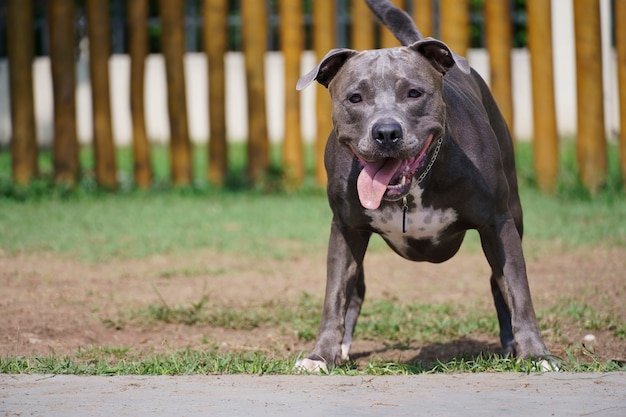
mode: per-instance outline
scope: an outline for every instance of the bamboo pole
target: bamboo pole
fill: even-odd
[[[420,33],[425,37],[434,36],[434,9],[433,0],[413,0],[413,18],[415,22]]]
[[[93,127],[93,134],[95,161],[95,171],[97,183],[102,187],[109,189],[115,189],[117,185],[116,171],[115,150],[113,139],[110,103],[109,72],[110,42],[110,17],[108,0],[86,0],[86,12],[88,24],[89,48],[89,64],[92,95]]]
[[[401,45],[400,43],[393,34],[388,28],[381,24],[380,28],[381,48],[389,48],[396,47]],[[391,0],[391,2],[401,9],[404,7],[404,0]]]
[[[132,121],[133,138],[132,142],[133,154],[134,178],[136,184],[139,188],[146,189],[150,187],[152,180],[152,174],[150,148],[147,136],[144,109],[144,87],[145,61],[148,50],[147,28],[148,0],[134,0],[127,2],[128,26],[129,32],[130,76],[130,102]]]
[[[620,135],[619,144],[619,162],[623,187],[626,188],[626,30],[623,29],[626,27],[626,0],[615,0],[614,6],[615,22],[615,28],[622,28],[619,30],[615,29],[616,35],[617,69],[618,74],[619,98]]]
[[[226,131],[225,98],[225,70],[224,57],[227,50],[227,36],[228,0],[204,0],[203,15],[205,24],[203,32],[204,40],[204,47],[208,62],[209,116],[210,134],[208,150],[208,157],[207,178],[212,185],[220,186],[224,184],[228,170],[228,151]]]
[[[531,67],[533,109],[533,161],[539,189],[546,193],[552,193],[556,190],[559,160],[558,140],[556,120],[552,48],[551,13],[551,3],[544,0],[527,0],[528,28],[528,46],[530,51]]]
[[[7,42],[9,61],[9,81],[11,93],[10,98],[12,132],[11,149],[12,173],[14,182],[20,185],[27,185],[37,174],[37,147],[35,126],[32,63],[34,54],[33,29],[33,9],[31,0],[9,0],[7,4]]]
[[[170,145],[171,179],[173,184],[183,186],[191,183],[192,172],[191,145],[188,130],[187,110],[183,59],[185,50],[183,24],[184,16],[184,0],[160,0],[160,10],[162,25],[162,33],[161,37],[163,53],[165,58],[166,76],[168,87],[168,109],[170,125]]]
[[[76,127],[75,96],[76,71],[75,66],[75,46],[74,27],[75,9],[74,0],[50,0],[48,7],[51,70],[54,101],[54,131],[53,154],[54,177],[57,184],[64,184],[72,187],[76,185],[79,170],[78,143]]]
[[[462,56],[466,56],[469,48],[469,0],[440,0],[440,34],[441,40],[445,42],[453,51]]]
[[[319,83],[316,92],[316,111],[317,131],[315,143],[315,168],[314,172],[316,183],[321,186],[325,185],[327,181],[327,177],[324,165],[324,152],[328,136],[332,130],[332,122],[331,117],[332,103],[328,91]],[[321,60],[329,50],[335,48],[335,7],[333,1],[316,1],[313,5],[313,45],[317,60]]]
[[[358,50],[374,49],[374,32],[373,15],[365,1],[353,1],[351,5],[351,18],[352,20],[350,29],[351,39],[351,48]]]
[[[605,134],[602,81],[602,69],[600,27],[600,13],[598,0],[574,0],[574,22],[576,46],[577,102],[578,133],[577,144],[577,157],[581,181],[588,189],[593,196],[605,182],[607,169],[607,148]]]
[[[509,0],[489,0],[484,3],[484,7],[486,24],[486,42],[489,55],[490,77],[490,88],[498,106],[512,134],[513,132],[514,122],[513,117],[514,113],[513,108],[511,64],[512,33],[511,14],[509,4]]]
[[[266,173],[269,166],[269,142],[267,128],[265,94],[265,73],[264,69],[267,33],[267,13],[265,1],[244,1],[240,4],[243,22],[242,29],[247,86],[248,108],[248,129],[249,133],[248,144],[248,176],[254,182],[258,182]]]
[[[282,50],[284,58],[285,104],[285,132],[283,142],[283,156],[285,172],[285,182],[288,189],[296,188],[302,183],[305,173],[303,148],[300,121],[300,93],[295,89],[300,73],[300,58],[303,48],[303,31],[302,4],[301,0],[280,0],[280,12],[281,20],[280,31]]]

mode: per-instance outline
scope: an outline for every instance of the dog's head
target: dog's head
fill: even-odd
[[[337,49],[330,51],[314,69],[300,79],[296,87],[300,90],[316,80],[329,89],[333,102],[332,115],[334,131],[339,142],[353,152],[363,168],[357,184],[362,205],[369,209],[377,209],[383,199],[394,200],[402,198],[409,192],[412,179],[423,163],[430,147],[443,134],[445,121],[445,106],[442,93],[443,75],[455,65],[465,72],[469,72],[469,67],[464,59],[455,55],[443,42],[431,38],[427,38],[405,47],[358,52],[350,49]]]

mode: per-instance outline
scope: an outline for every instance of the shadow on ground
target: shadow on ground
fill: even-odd
[[[365,362],[379,358],[388,358],[396,356],[399,363],[419,368],[420,372],[432,370],[440,365],[454,361],[470,362],[490,357],[502,355],[502,350],[499,343],[471,338],[464,338],[442,343],[430,343],[419,347],[403,344],[391,344],[378,348],[359,350],[350,355],[351,360],[356,363]]]

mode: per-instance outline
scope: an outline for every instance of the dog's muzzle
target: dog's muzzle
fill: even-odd
[[[422,148],[415,156],[405,160],[393,158],[384,158],[374,161],[367,161],[361,157],[351,148],[358,159],[362,169],[357,180],[357,189],[360,201],[364,208],[374,210],[379,207],[383,199],[396,201],[407,195],[410,190],[415,174],[424,164],[428,151],[433,139],[432,133],[427,139]],[[391,126],[385,125],[379,127],[380,139],[375,136],[376,125],[373,129],[373,136],[376,141],[382,140],[381,146],[389,146],[389,142],[393,142],[395,131]],[[401,132],[399,138],[401,139]]]

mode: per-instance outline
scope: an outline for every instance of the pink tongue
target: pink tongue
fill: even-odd
[[[401,165],[402,161],[398,159],[389,158],[383,160],[371,163],[366,163],[359,176],[357,182],[357,188],[361,204],[367,209],[377,209],[380,205],[385,192],[392,178]]]

